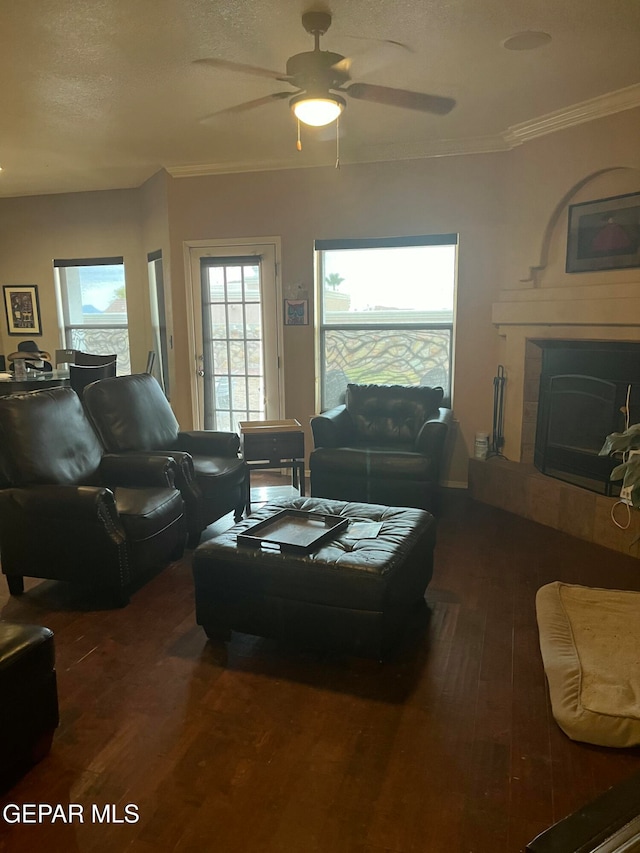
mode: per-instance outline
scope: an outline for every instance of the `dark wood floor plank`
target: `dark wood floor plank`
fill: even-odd
[[[640,749],[614,750],[573,742],[560,731],[551,714],[537,631],[534,596],[541,585],[554,581],[640,589],[637,561],[467,499],[463,493],[448,494],[439,524],[434,576],[426,595],[428,606],[409,643],[386,663],[282,646],[269,640],[234,633],[229,644],[210,643],[195,622],[190,552],[135,592],[128,607],[111,611],[78,589],[27,579],[25,596],[11,599],[0,581],[2,618],[50,625],[55,633],[61,718],[51,754],[18,782],[1,803],[80,803],[90,819],[92,806],[112,805],[118,817],[129,802],[140,809],[138,823],[10,825],[0,818],[0,851],[65,851],[200,853],[211,850],[273,853],[517,853],[534,835],[640,768]],[[268,499],[269,487],[254,491],[254,502]],[[208,536],[232,523],[230,516],[208,530]]]

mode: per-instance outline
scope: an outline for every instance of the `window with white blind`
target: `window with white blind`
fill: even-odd
[[[117,354],[117,371],[119,375],[131,373],[124,262],[122,257],[69,259],[54,260],[65,347],[95,354]]]
[[[318,281],[318,339],[321,409],[325,410],[343,402],[347,383],[365,383],[443,386],[446,398],[450,398],[451,387],[457,247],[457,234],[362,240],[319,240],[315,243]]]

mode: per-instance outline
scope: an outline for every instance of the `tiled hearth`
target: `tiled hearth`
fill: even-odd
[[[512,462],[495,457],[484,461],[469,459],[469,492],[472,498],[611,549],[640,558],[640,543],[631,544],[640,534],[640,511],[631,509],[631,526],[625,530],[618,528],[611,519],[611,512],[616,500],[542,474],[531,464],[523,462]],[[621,523],[627,523],[627,510],[625,506],[619,504],[615,509],[615,517]]]

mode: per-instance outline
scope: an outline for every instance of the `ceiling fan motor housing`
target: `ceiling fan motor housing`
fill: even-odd
[[[297,54],[288,59],[286,65],[286,74],[298,88],[307,90],[315,88],[324,89],[339,87],[349,79],[349,75],[345,72],[337,70],[334,66],[345,59],[342,55],[327,51],[310,51]]]
[[[332,17],[330,13],[323,11],[312,11],[302,14],[302,24],[305,30],[311,34],[315,34],[324,35],[331,25]]]

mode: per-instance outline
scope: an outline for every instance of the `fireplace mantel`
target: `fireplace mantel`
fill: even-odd
[[[640,341],[640,281],[627,283],[559,286],[555,287],[531,287],[501,290],[497,300],[493,305],[492,320],[502,338],[501,361],[505,369],[506,378],[504,418],[504,456],[513,461],[521,461],[522,454],[525,399],[526,362],[531,353],[530,341],[542,339],[610,341]]]
[[[532,288],[513,290],[504,289],[500,292],[498,302],[493,304],[492,320],[499,328],[511,325],[558,325],[562,324],[581,325],[628,326],[630,318],[638,318],[640,327],[640,281],[633,283],[610,285],[605,284],[585,286]]]

